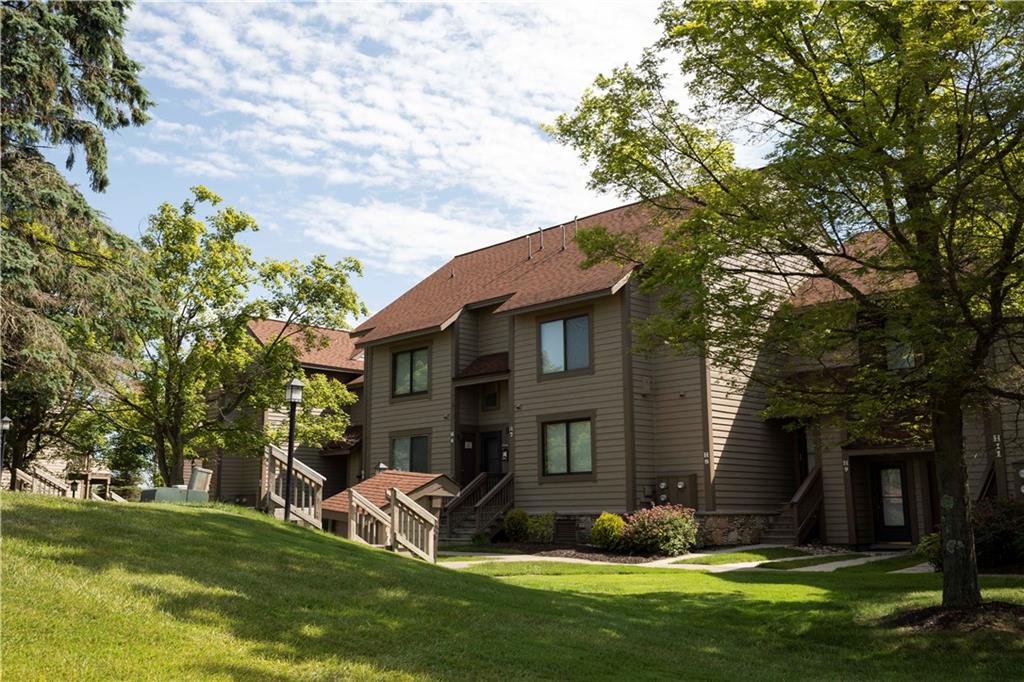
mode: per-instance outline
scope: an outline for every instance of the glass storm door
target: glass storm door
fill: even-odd
[[[903,462],[892,464],[875,464],[872,469],[872,482],[874,505],[875,534],[878,541],[910,541],[910,511],[907,497],[906,466]]]

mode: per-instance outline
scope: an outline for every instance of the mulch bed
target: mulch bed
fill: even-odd
[[[895,628],[908,628],[916,631],[937,630],[947,630],[967,632],[981,630],[1024,634],[1024,605],[998,601],[988,601],[973,609],[947,609],[941,606],[935,606],[896,614],[882,621],[883,626]]]

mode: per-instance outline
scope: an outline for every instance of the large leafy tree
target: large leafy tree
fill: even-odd
[[[199,212],[206,206],[216,207],[222,199],[203,187],[195,187],[192,196],[178,207],[164,203],[152,217],[141,239],[144,262],[159,282],[158,306],[150,313],[124,322],[143,350],[107,389],[112,398],[105,413],[119,433],[132,434],[151,448],[159,475],[166,484],[181,484],[184,460],[225,451],[234,454],[257,451],[274,436],[259,426],[261,411],[282,404],[285,381],[301,373],[297,361],[298,352],[326,341],[313,330],[314,326],[344,328],[349,318],[366,312],[350,283],[351,276],[361,274],[361,265],[351,257],[332,265],[319,255],[307,263],[268,260],[258,264],[240,238],[258,227],[250,215],[231,208],[221,208],[203,218]],[[355,400],[339,381],[314,390],[309,407],[330,408],[333,416],[320,424],[341,439],[348,421],[341,408]],[[260,344],[248,328],[251,319],[273,318],[285,321],[276,337]]]
[[[1010,3],[668,3],[661,9],[662,38],[638,63],[597,79],[573,113],[559,118],[552,132],[593,165],[592,186],[647,200],[662,208],[667,230],[659,246],[598,231],[580,235],[592,258],[640,261],[644,284],[663,295],[661,312],[641,330],[640,339],[702,350],[712,361],[744,372],[773,389],[769,413],[807,420],[841,414],[856,437],[881,439],[896,432],[934,444],[944,556],[944,605],[969,607],[980,601],[966,486],[963,419],[965,411],[1024,397],[1020,354],[1024,323],[1024,7]],[[765,167],[754,171],[737,166],[728,136],[745,129],[773,148]],[[887,372],[884,347],[913,349],[914,367]],[[823,305],[801,306],[790,302],[797,282],[810,283]],[[671,63],[678,63],[690,107],[672,98]],[[853,350],[863,360],[839,371],[837,359]],[[769,289],[747,286],[752,277],[783,284]],[[794,368],[818,368],[793,380]]]
[[[2,197],[0,300],[0,349],[3,377],[3,412],[13,423],[5,441],[4,460],[13,470],[60,441],[88,397],[98,376],[110,371],[112,358],[126,350],[130,341],[121,331],[119,319],[146,299],[147,278],[135,265],[135,243],[112,230],[39,150],[44,147],[66,148],[68,169],[82,150],[92,189],[102,191],[107,185],[104,131],[144,123],[151,103],[138,80],[140,66],[127,56],[122,45],[128,2],[49,2],[5,1],[0,5],[3,39],[0,54],[0,142]]]

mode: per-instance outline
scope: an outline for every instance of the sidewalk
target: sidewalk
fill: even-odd
[[[681,560],[705,557],[720,553],[742,552],[784,546],[772,544],[760,544],[738,547],[731,547],[720,550],[692,553],[676,557],[668,557],[641,564],[622,564],[587,559],[517,554],[518,555],[456,552],[440,552],[440,556],[458,556],[487,557],[466,561],[442,561],[438,565],[457,570],[484,563],[497,562],[556,562],[608,566],[630,566],[644,568],[663,568],[681,570],[693,570],[715,573],[754,569],[769,563],[792,560],[793,557],[772,560],[741,562],[717,565],[674,563]],[[885,552],[852,559],[839,560],[800,568],[788,569],[793,572],[831,572],[841,568],[859,565],[890,558],[902,555],[898,553]],[[907,568],[897,572],[910,572]]]

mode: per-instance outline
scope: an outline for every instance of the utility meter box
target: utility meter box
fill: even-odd
[[[691,508],[697,508],[697,474],[670,476],[659,479],[655,486],[654,501],[656,505],[667,504],[680,505]]]

